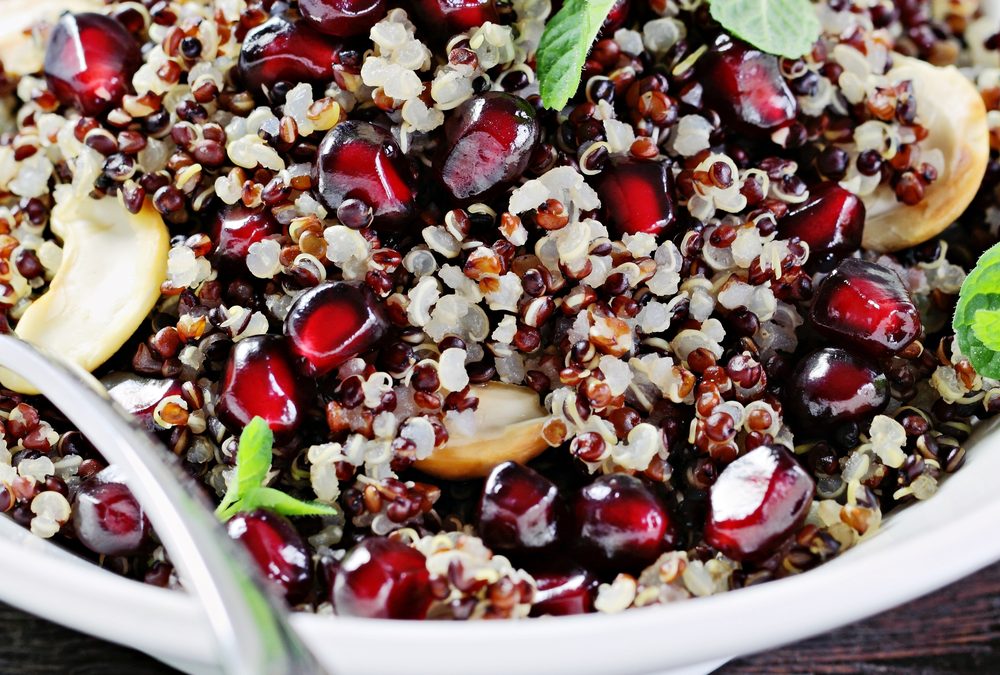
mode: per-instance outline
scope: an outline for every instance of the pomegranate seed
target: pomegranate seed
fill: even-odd
[[[289,439],[300,425],[303,405],[302,386],[297,379],[284,339],[273,336],[254,336],[240,341],[233,347],[228,360],[216,407],[219,418],[233,433],[237,433],[256,416],[263,417],[279,442]]]
[[[212,239],[216,242],[215,255],[219,262],[230,266],[243,263],[251,245],[275,234],[280,234],[282,228],[267,209],[252,209],[238,203],[222,209],[214,220],[211,233]]]
[[[430,581],[423,554],[399,541],[382,538],[370,538],[362,541],[347,554],[337,572],[333,583],[332,600],[338,614],[372,618],[421,619],[425,617],[432,600]]]
[[[740,133],[757,138],[770,136],[771,132],[795,119],[798,111],[797,102],[781,73],[778,58],[755,49],[741,41],[723,37],[697,61],[699,80],[713,83],[703,91],[706,104],[717,112],[725,123]]]
[[[526,169],[539,136],[539,127],[533,106],[523,99],[503,92],[490,92],[469,99],[458,107],[445,126],[446,141],[436,164],[441,182],[452,197],[459,201],[479,199],[515,181]]]
[[[494,469],[486,480],[479,505],[479,533],[484,542],[493,550],[523,552],[545,548],[555,544],[559,538],[562,507],[556,486],[546,478],[529,468],[513,462],[505,462]]]
[[[241,49],[238,62],[238,71],[245,85],[253,92],[270,89],[279,82],[297,83],[301,82],[324,83],[334,80],[334,65],[339,62],[340,42],[320,33],[305,21],[292,21],[282,16],[276,16],[250,31],[247,35]]]
[[[886,376],[873,365],[843,349],[829,347],[814,351],[801,361],[792,376],[792,387],[788,390],[787,405],[801,423],[803,430],[829,428],[842,423],[859,421],[873,416],[883,410],[888,402],[889,387]]]
[[[545,615],[558,616],[587,613],[592,611],[594,597],[599,583],[597,578],[587,570],[574,566],[563,569],[555,570],[533,571],[532,575],[536,583],[536,591],[531,611],[532,617]]]
[[[502,23],[493,0],[414,0],[411,4],[418,20],[426,30],[435,35],[443,37],[469,31],[482,25],[488,21],[497,24]]]
[[[624,26],[628,20],[631,7],[631,0],[615,0],[602,26],[599,38],[611,38],[614,34],[616,30]]]
[[[416,187],[410,167],[392,135],[387,129],[363,121],[349,120],[337,125],[326,134],[318,149],[318,187],[320,198],[328,208],[334,211],[347,199],[358,198],[372,209],[376,228],[397,229],[413,218]]]
[[[779,447],[760,446],[727,466],[711,487],[709,499],[709,511],[705,527],[706,541],[729,557],[738,560],[758,560],[768,555],[789,535],[802,524],[808,512],[814,490],[814,481],[788,451]]]
[[[861,246],[865,217],[865,206],[857,196],[833,182],[824,182],[812,187],[808,199],[791,210],[779,223],[779,236],[785,239],[796,237],[809,245],[811,258],[825,254],[837,261],[851,254]]]
[[[623,474],[612,474],[600,477],[579,492],[572,506],[575,523],[575,541],[589,563],[600,569],[637,570],[651,563],[663,552],[673,548],[675,538],[669,515],[663,503],[641,479]]]
[[[307,544],[289,520],[281,515],[265,510],[258,510],[248,513],[238,513],[225,524],[229,536],[243,545],[266,577],[277,585],[290,603],[299,602],[305,598],[312,584],[313,576],[311,558]]]
[[[675,221],[672,176],[668,163],[633,159],[625,159],[608,164],[598,177],[597,190],[611,226],[622,234],[648,233],[656,236],[668,230]]]
[[[131,376],[115,377],[101,381],[107,386],[108,393],[112,400],[140,421],[147,429],[152,430],[156,428],[153,418],[153,413],[159,402],[167,396],[176,395],[181,395],[182,391],[180,381],[173,379],[142,378]]]
[[[300,295],[290,309],[284,324],[284,331],[294,353],[302,359],[306,375],[321,376],[348,360],[368,350],[384,336],[389,324],[381,302],[370,288],[362,282],[325,282]]]
[[[149,524],[142,508],[113,466],[101,471],[80,485],[74,498],[73,509],[73,527],[79,541],[93,552],[104,555],[130,555],[140,552],[149,542]]]
[[[812,319],[818,329],[836,341],[855,348],[873,357],[892,355],[900,352],[917,338],[921,331],[921,322],[918,310],[896,272],[875,263],[852,258],[843,261],[819,286],[811,312]]]
[[[118,104],[129,90],[132,77],[142,64],[140,46],[131,34],[117,21],[101,14],[100,13],[64,14],[53,29],[44,59],[44,71],[49,87],[61,103],[75,108],[85,115],[93,117],[102,114]]]
[[[371,28],[387,14],[387,0],[300,0],[298,6],[303,18],[321,32],[335,36],[346,37],[364,34],[367,35]]]

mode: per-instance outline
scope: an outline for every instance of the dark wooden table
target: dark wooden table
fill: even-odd
[[[1000,563],[936,593],[879,616],[788,647],[734,661],[716,672],[720,675],[740,673],[808,673],[833,674],[874,673],[883,674],[1000,673]],[[0,673],[79,675],[103,675],[110,674],[149,675],[175,672],[142,654],[91,638],[36,618],[8,606],[0,605]],[[914,561],[914,564],[932,564],[932,561]]]

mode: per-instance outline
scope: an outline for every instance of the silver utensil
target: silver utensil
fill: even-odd
[[[204,499],[200,498],[198,486],[183,471],[178,462],[110,400],[102,386],[91,375],[9,335],[0,335],[0,365],[29,381],[79,429],[109,462],[120,468],[127,483],[140,502],[179,573],[186,589],[198,597],[208,616],[219,647],[220,667],[233,675],[304,675],[325,672],[289,625],[286,606],[265,587],[247,557],[224,532]]]

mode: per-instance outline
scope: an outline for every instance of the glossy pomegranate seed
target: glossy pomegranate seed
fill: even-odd
[[[101,471],[79,486],[73,501],[73,527],[79,541],[93,552],[105,555],[130,555],[140,552],[149,542],[149,524],[141,506],[124,482],[116,468],[110,467]]]
[[[526,169],[538,139],[539,127],[533,106],[520,97],[501,92],[489,92],[465,101],[452,113],[445,126],[446,139],[436,165],[442,183],[452,197],[461,201],[480,198],[518,179]]]
[[[600,477],[580,490],[572,506],[575,528],[575,541],[589,563],[600,569],[636,570],[653,562],[662,552],[674,547],[674,532],[665,506],[649,487],[639,479],[625,474],[612,474]]]
[[[597,578],[587,570],[579,567],[571,567],[555,571],[546,570],[542,571],[533,570],[532,575],[536,583],[536,591],[531,611],[532,616],[552,615],[558,616],[589,613],[593,608],[593,600],[599,583]]]
[[[797,237],[810,246],[810,259],[817,259],[825,255],[839,260],[854,252],[861,246],[865,217],[865,206],[857,196],[833,182],[825,182],[811,187],[808,200],[792,208],[779,223],[779,236],[784,239]]]
[[[707,105],[716,110],[725,123],[738,132],[755,137],[767,137],[776,129],[792,121],[798,113],[797,102],[781,73],[778,58],[754,49],[742,41],[726,38],[722,38],[697,61],[698,80],[712,84],[705,87],[704,96]]]
[[[215,255],[219,261],[226,264],[243,263],[251,245],[273,235],[281,233],[282,227],[273,217],[268,209],[251,209],[238,203],[220,210],[213,223],[211,237],[216,242]]]
[[[298,7],[304,18],[319,31],[327,34],[344,37],[367,34],[373,26],[387,14],[387,0],[299,0]]]
[[[306,542],[288,519],[271,511],[256,510],[249,513],[238,513],[226,523],[226,531],[232,539],[241,542],[267,578],[278,585],[289,602],[296,603],[305,598],[312,584],[313,577],[311,556]]]
[[[502,551],[526,552],[552,546],[559,539],[562,507],[556,486],[546,478],[529,468],[513,462],[505,462],[494,469],[486,480],[479,504],[479,535],[492,550]]]
[[[173,379],[143,378],[132,375],[121,374],[109,377],[102,380],[112,400],[143,423],[148,429],[154,429],[153,414],[156,407],[163,398],[173,395],[180,395],[182,391],[180,381]]]
[[[297,83],[301,82],[326,83],[333,80],[335,64],[339,62],[340,42],[317,31],[305,21],[293,21],[281,16],[275,16],[248,32],[243,43],[238,60],[238,71],[244,83],[251,92],[258,92],[270,89],[279,82]]]
[[[855,348],[874,357],[896,354],[915,340],[921,332],[921,322],[918,310],[896,272],[876,263],[851,258],[843,261],[819,286],[811,312],[811,317],[817,328],[832,339]]]
[[[628,19],[631,6],[631,0],[615,0],[602,26],[601,30],[600,37],[605,38],[611,38],[616,30],[624,26]]]
[[[60,18],[52,32],[44,59],[44,71],[49,87],[62,104],[73,107],[88,116],[98,116],[116,105],[129,90],[132,77],[142,64],[140,46],[131,34],[117,21],[101,14],[93,13],[67,14]]]
[[[227,362],[216,408],[219,418],[233,433],[237,433],[256,416],[263,417],[279,442],[289,439],[295,432],[301,421],[303,405],[302,384],[298,381],[293,363],[283,338],[272,336],[256,336],[241,340],[234,345]]]
[[[468,31],[482,25],[487,21],[498,24],[502,23],[493,0],[411,0],[412,8],[422,26],[432,34],[444,37]]]
[[[324,283],[309,290],[298,297],[289,311],[284,324],[284,331],[289,340],[292,351],[302,359],[305,372],[312,376],[320,376],[372,347],[384,336],[389,324],[381,301],[365,283],[339,281]]]
[[[333,581],[332,600],[338,614],[371,618],[424,619],[432,600],[429,575],[423,554],[401,542],[383,538],[367,538],[357,545],[346,555]]]
[[[705,527],[705,538],[708,543],[735,560],[756,560],[767,556],[789,535],[802,524],[809,510],[815,486],[813,480],[788,451],[780,447],[760,446],[733,462],[725,468],[711,488],[709,500],[709,511]]]
[[[347,199],[357,198],[372,208],[374,218],[373,225],[377,228],[398,229],[413,217],[416,186],[408,163],[392,135],[387,129],[364,121],[350,120],[337,125],[326,134],[318,149],[318,188],[321,200],[333,212]]]
[[[889,387],[886,376],[871,363],[843,349],[829,347],[814,351],[801,361],[792,375],[791,387],[786,390],[786,404],[801,423],[803,430],[825,429],[842,423],[859,421],[873,416],[883,410],[888,402]]]
[[[641,232],[656,236],[668,230],[675,222],[672,174],[667,162],[646,161],[634,159],[625,159],[609,163],[598,176],[597,190],[609,224],[620,234],[636,234]]]

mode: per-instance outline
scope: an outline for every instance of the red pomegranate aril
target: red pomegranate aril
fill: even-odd
[[[44,59],[44,72],[50,89],[62,104],[76,108],[84,115],[94,117],[102,114],[118,104],[129,90],[132,77],[143,63],[139,44],[120,22],[104,15],[90,12],[77,14],[66,13],[58,21],[51,35]]]
[[[216,408],[219,418],[231,432],[238,433],[256,416],[263,417],[279,443],[292,437],[301,422],[303,407],[302,384],[298,378],[284,339],[276,336],[255,336],[241,340],[233,347],[227,362]]]
[[[385,0],[299,0],[298,7],[304,19],[321,32],[335,36],[344,37],[367,34],[372,27],[386,15],[388,7]]]
[[[444,37],[469,31],[482,25],[488,21],[497,24],[502,23],[493,0],[412,0],[410,4],[421,26],[434,35]]]
[[[496,551],[530,552],[550,547],[557,542],[560,536],[560,524],[562,509],[557,487],[548,479],[529,468],[514,462],[505,462],[494,469],[486,480],[480,500],[478,514],[479,534],[488,547]]]
[[[808,199],[791,210],[779,221],[779,236],[784,239],[797,237],[810,246],[810,259],[826,254],[840,260],[857,250],[861,245],[866,212],[864,204],[857,196],[833,182],[824,182],[812,187]]]
[[[252,209],[238,203],[223,208],[213,222],[211,235],[216,244],[215,255],[220,262],[230,265],[244,262],[251,245],[273,235],[281,233],[281,226],[273,217],[268,209]]]
[[[883,372],[866,360],[840,348],[828,347],[813,351],[801,361],[792,375],[791,385],[786,391],[786,404],[801,424],[801,429],[806,432],[826,429],[844,423],[862,421],[882,411],[888,403],[889,391],[887,378]]]
[[[728,465],[710,488],[709,509],[705,527],[706,541],[729,557],[738,560],[759,560],[770,554],[780,543],[803,523],[810,507],[815,486],[813,480],[788,451],[780,447],[760,446]]]
[[[578,493],[572,506],[575,530],[574,540],[587,564],[601,570],[635,571],[653,562],[660,554],[673,548],[675,537],[670,517],[663,502],[642,480],[625,474],[610,474],[598,478]]]
[[[464,201],[481,198],[519,178],[527,167],[539,135],[539,127],[533,106],[520,97],[501,92],[488,92],[465,101],[452,113],[445,126],[445,139],[436,166],[440,180],[447,191],[455,200]]]
[[[915,340],[920,334],[922,325],[919,313],[910,296],[896,272],[876,263],[852,258],[845,260],[819,284],[810,314],[815,326],[823,333],[832,339],[874,357],[879,357],[897,354]]]
[[[238,70],[244,84],[254,93],[270,89],[279,82],[297,83],[301,82],[326,83],[334,79],[334,67],[339,61],[340,42],[315,30],[310,24],[301,20],[293,21],[281,16],[275,16],[250,31],[243,42],[238,61]]]
[[[741,41],[723,37],[698,60],[696,66],[700,81],[710,83],[704,90],[705,103],[718,113],[725,123],[740,133],[757,138],[767,137],[775,130],[794,120],[798,111],[797,102],[781,72],[778,58],[755,49]]]
[[[599,38],[612,38],[616,30],[624,26],[628,19],[631,6],[631,0],[615,0],[602,26]]]
[[[599,581],[593,574],[582,568],[573,566],[564,569],[539,571],[531,570],[536,583],[536,590],[530,616],[559,616],[590,613],[593,609],[593,602]]]
[[[267,579],[277,585],[290,603],[300,602],[306,597],[312,585],[313,575],[311,556],[307,543],[287,518],[268,510],[257,510],[247,513],[238,513],[225,524],[229,536],[243,545]]]
[[[597,190],[610,227],[621,234],[645,233],[657,236],[669,231],[675,221],[672,172],[666,162],[625,159],[609,163],[599,175],[597,181]]]
[[[322,283],[300,295],[290,309],[284,324],[284,330],[293,351],[302,360],[304,372],[312,377],[324,375],[349,359],[370,349],[385,335],[389,325],[382,303],[368,286],[360,282],[339,281]]]
[[[78,540],[91,551],[104,555],[130,555],[142,551],[149,542],[149,524],[141,506],[124,482],[116,467],[108,467],[84,482],[78,488],[73,501],[73,527]]]
[[[369,618],[424,619],[433,598],[425,557],[418,551],[399,541],[383,538],[369,538],[362,541],[347,554],[336,573],[331,594],[336,614]]]
[[[399,229],[413,217],[416,186],[409,164],[388,129],[364,121],[348,120],[337,125],[326,134],[318,149],[318,189],[321,201],[334,212],[346,199],[357,198],[372,208],[374,228]]]

